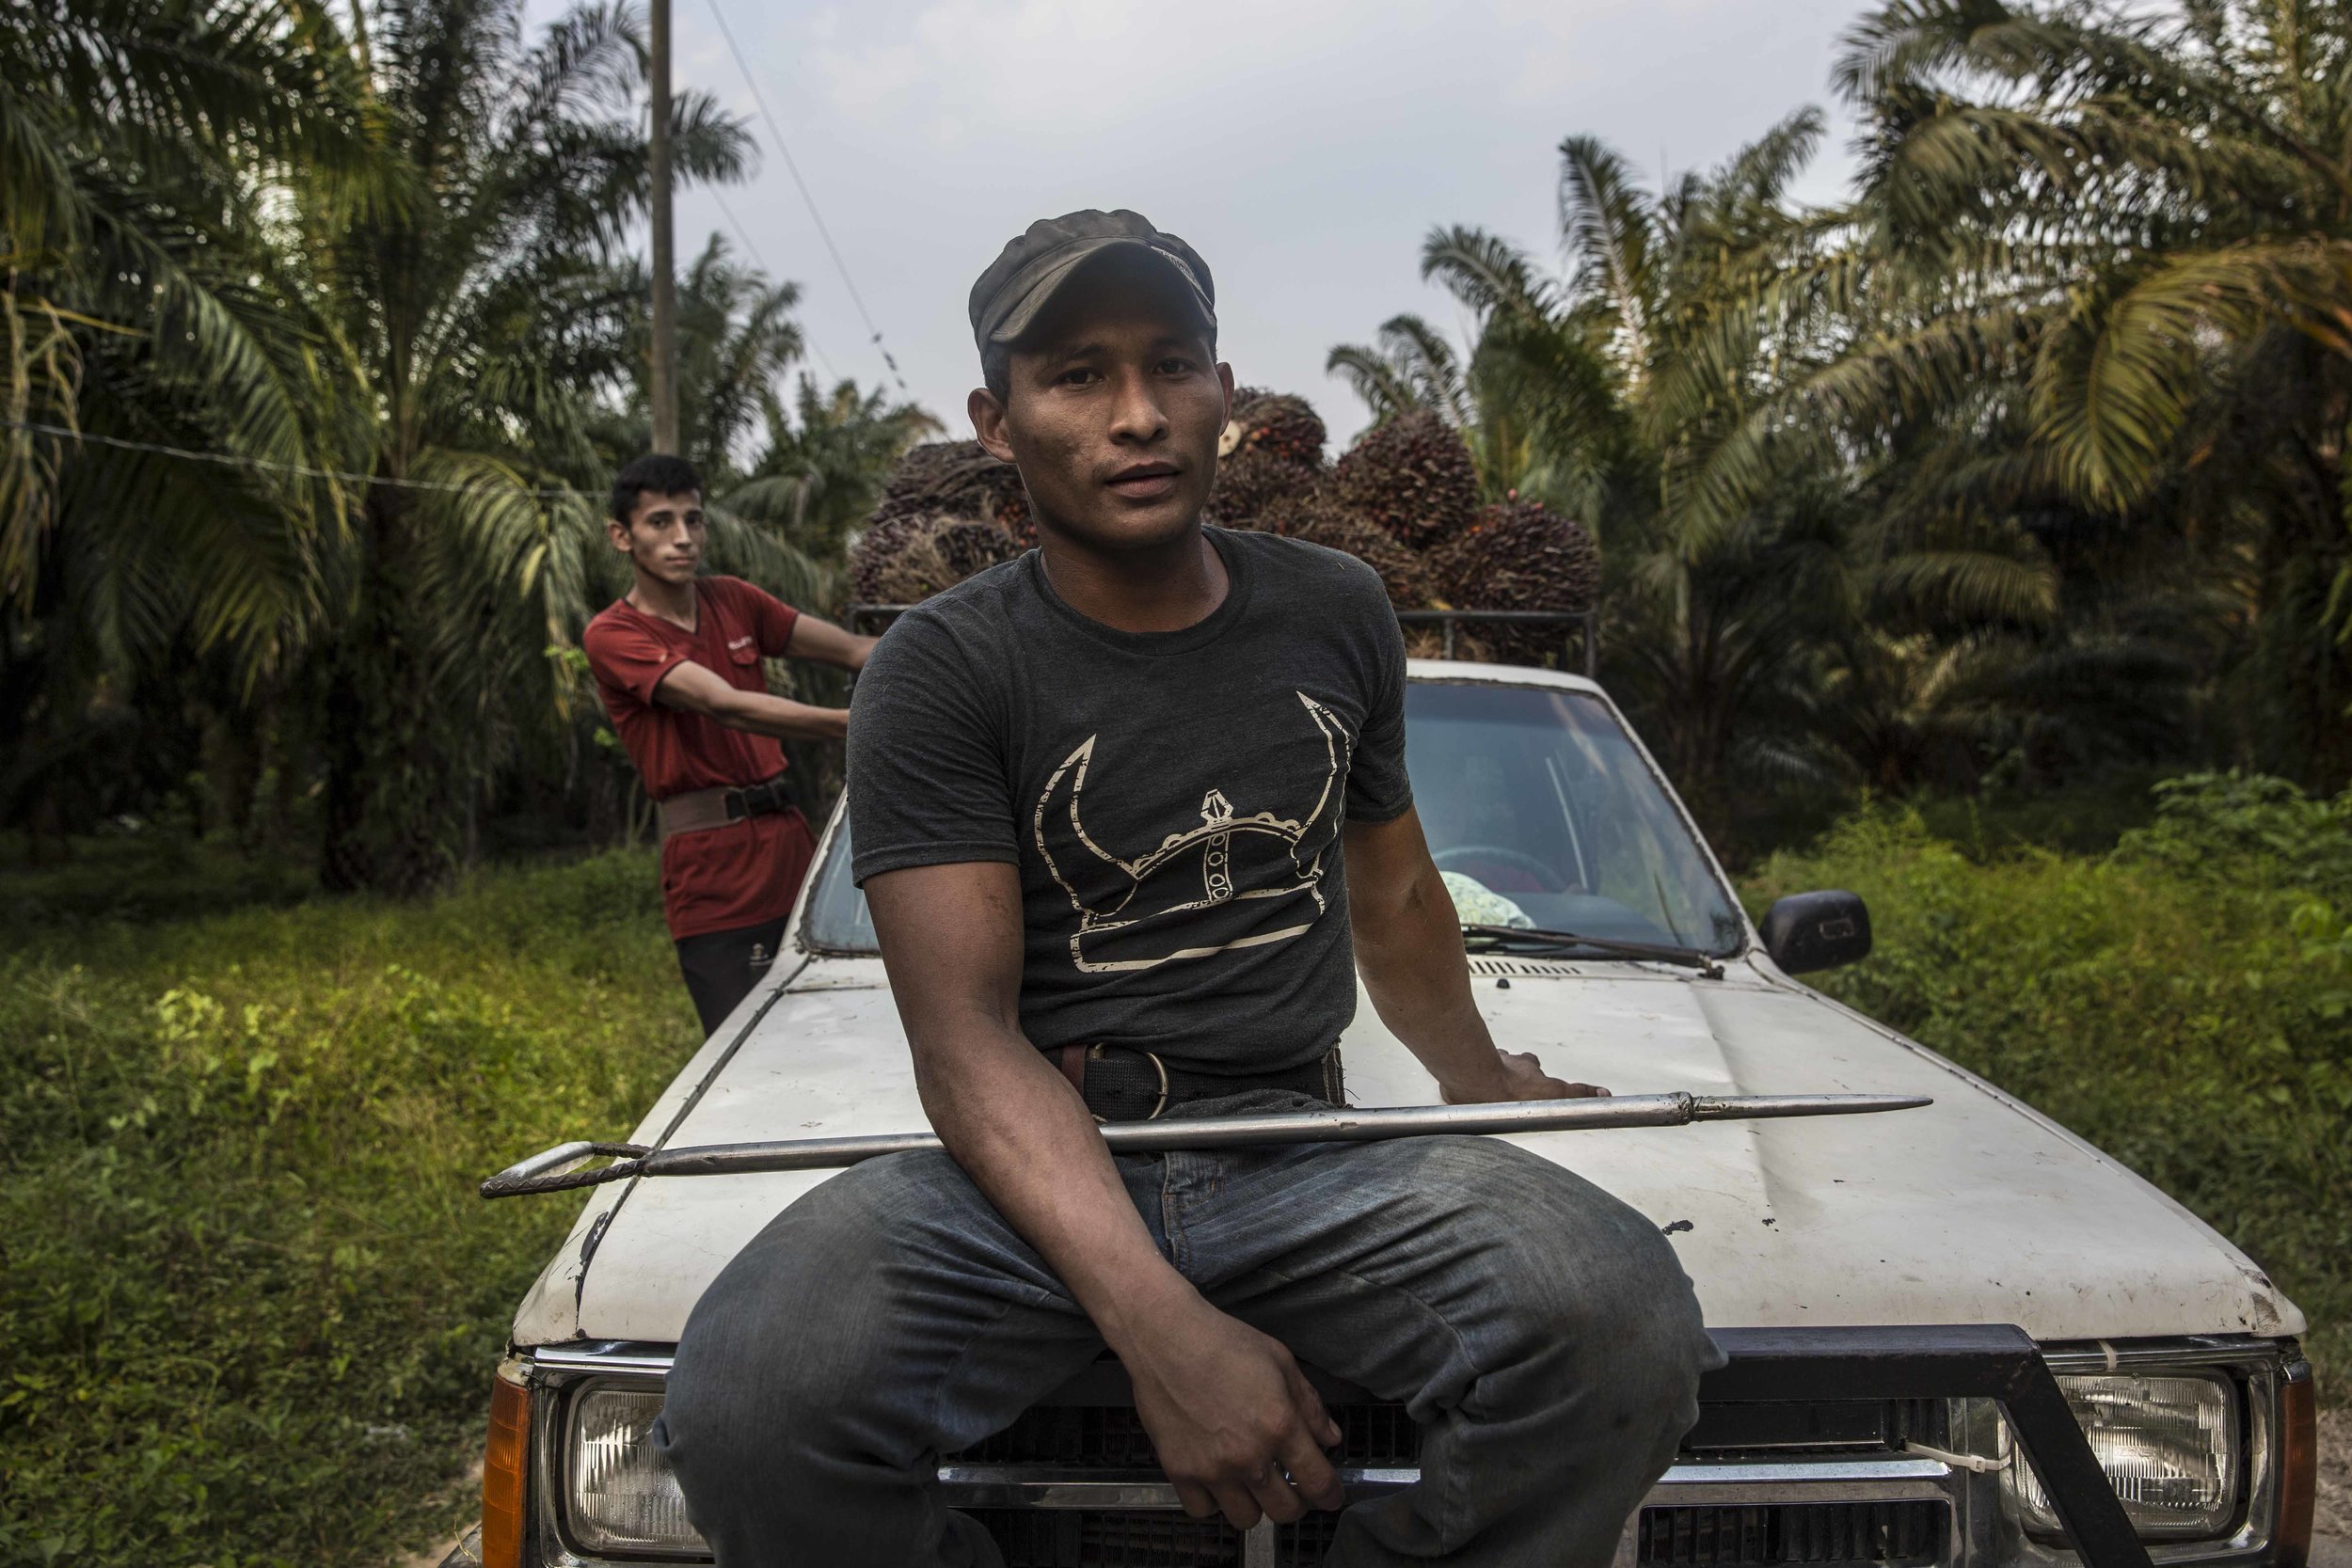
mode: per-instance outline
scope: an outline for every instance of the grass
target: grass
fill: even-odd
[[[624,1132],[692,1049],[695,1029],[661,931],[652,858],[632,853],[484,872],[454,895],[421,907],[302,897],[300,878],[180,849],[159,865],[104,847],[58,871],[0,875],[0,898],[33,937],[0,958],[0,1563],[234,1568],[380,1563],[451,1523],[450,1483],[478,1449],[488,1374],[516,1300],[576,1212],[564,1201],[482,1205],[470,1190],[481,1174],[566,1135]],[[2322,1370],[2352,1371],[2352,1152],[2343,1132],[2352,1102],[2352,800],[2314,804],[2263,780],[2178,784],[2117,843],[2093,807],[1865,812],[1809,847],[1759,863],[1745,888],[1757,907],[1782,891],[1847,885],[1871,901],[1879,951],[1824,986],[2016,1090],[2163,1184],[2246,1247],[2311,1314]],[[2091,848],[2032,848],[2035,832]]]
[[[625,1132],[692,1049],[696,1032],[662,932],[651,858],[615,853],[565,866],[492,872],[427,907],[338,899],[167,920],[45,923],[0,966],[0,1563],[258,1566],[373,1563],[421,1544],[446,1518],[451,1480],[477,1444],[488,1377],[517,1296],[570,1222],[571,1204],[482,1205],[470,1189],[482,1174],[567,1134]]]

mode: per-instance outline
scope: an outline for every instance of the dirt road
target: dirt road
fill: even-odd
[[[2319,1466],[2314,1542],[2311,1568],[2352,1568],[2352,1404],[2322,1411],[2319,1420]]]

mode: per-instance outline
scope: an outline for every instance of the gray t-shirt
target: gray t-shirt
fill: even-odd
[[[1055,594],[1036,552],[985,572],[906,613],[876,647],[855,689],[849,746],[849,803],[856,879],[918,864],[995,860],[1019,867],[1026,931],[1021,1023],[1041,1049],[1100,1041],[1156,1052],[1172,1064],[1228,1073],[1282,1070],[1315,1058],[1353,1019],[1356,993],[1340,834],[1343,820],[1387,821],[1411,805],[1404,746],[1405,654],[1400,631],[1377,575],[1350,556],[1286,537],[1211,529],[1231,580],[1225,602],[1197,626],[1168,633],[1127,634],[1083,616]]]

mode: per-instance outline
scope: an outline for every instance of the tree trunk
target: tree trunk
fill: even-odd
[[[256,811],[256,793],[261,774],[262,736],[259,704],[230,711],[205,701],[201,705],[200,756],[207,784],[207,819],[201,824],[208,833],[218,833],[244,848],[249,847]]]
[[[424,620],[416,602],[416,544],[408,498],[387,487],[376,487],[364,507],[371,546],[349,622],[338,642],[327,695],[323,884],[335,891],[372,890],[404,897],[422,895],[446,884],[453,869],[459,824],[451,736],[443,733],[434,674],[422,645]]]
[[[2344,425],[2352,402],[2344,368],[2324,362],[2314,373],[2327,387],[2310,426],[2284,436],[2285,458],[2272,468],[2278,485],[2263,511],[2265,525],[2257,546],[2253,663],[2265,711],[2257,721],[2251,745],[2258,766],[2329,794],[2352,783],[2352,648],[2346,645],[2347,607],[2339,601],[2339,587],[2352,564],[2352,540],[2348,540]]]

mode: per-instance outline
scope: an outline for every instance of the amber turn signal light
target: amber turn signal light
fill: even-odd
[[[494,1383],[485,1460],[482,1520],[479,1549],[483,1568],[522,1568],[529,1440],[530,1392],[523,1385],[510,1380],[502,1370]]]
[[[2278,1520],[2272,1559],[2277,1568],[2306,1568],[2313,1535],[2317,1454],[2315,1386],[2306,1366],[2290,1372],[2283,1386],[2280,1410],[2282,1433]]]

